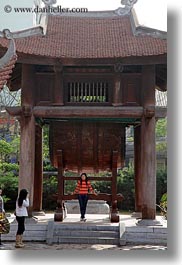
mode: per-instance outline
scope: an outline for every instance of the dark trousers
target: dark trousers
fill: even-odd
[[[82,194],[84,195],[80,194],[79,193],[78,197],[80,208],[81,218],[85,218],[86,209],[88,200],[88,194]]]
[[[25,217],[24,216],[18,217],[20,216],[16,216],[16,219],[18,223],[18,226],[17,235],[22,235],[24,233],[25,229]]]

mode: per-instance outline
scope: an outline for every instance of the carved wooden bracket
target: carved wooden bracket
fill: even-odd
[[[22,114],[26,117],[30,117],[32,114],[32,107],[30,106],[22,106]]]
[[[63,70],[63,66],[60,62],[59,64],[54,65],[54,72],[57,73],[61,73]]]
[[[18,117],[22,116],[29,117],[32,115],[33,110],[31,106],[21,106],[23,107],[19,106],[20,107],[15,106],[17,107],[6,107],[6,112],[7,110],[8,114],[14,117]]]
[[[147,118],[153,118],[151,117],[155,116],[155,106],[146,106],[148,107],[144,108],[144,116]]]
[[[120,73],[123,72],[124,68],[123,64],[121,63],[116,63],[114,66],[114,70],[116,73]]]

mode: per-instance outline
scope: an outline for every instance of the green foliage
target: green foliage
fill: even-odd
[[[12,139],[11,144],[10,142],[12,149],[12,154],[17,154],[15,155],[19,156],[20,148],[20,136],[16,136],[16,137]]]
[[[15,203],[18,191],[18,177],[13,175],[15,174],[12,172],[6,172],[4,176],[1,175],[0,178],[0,187],[2,188],[3,192],[3,196],[5,199],[5,210],[10,209],[15,209]]]
[[[160,142],[156,144],[156,151],[159,152],[167,152],[167,142]]]
[[[48,160],[49,162],[49,126],[45,125],[43,128],[43,158],[44,160]]]
[[[156,127],[156,137],[165,137],[167,133],[167,118],[163,119],[159,119],[157,122]]]
[[[165,169],[160,169],[157,171],[156,182],[156,201],[158,205],[160,202],[160,201],[162,194],[166,193],[167,191],[167,170]]]
[[[10,163],[4,162],[5,163],[0,163],[0,176],[6,174],[6,172],[8,172],[13,171],[15,175],[16,173],[17,175],[17,173],[19,170],[19,165],[14,163]]]
[[[135,199],[134,180],[134,169],[132,165],[130,164],[129,166],[124,168],[121,170],[119,170],[117,180],[117,192],[122,194],[124,196],[124,200],[120,203],[118,203],[118,207],[123,210],[130,210],[130,211],[134,210],[135,204]]]
[[[12,153],[13,149],[11,143],[9,143],[2,139],[1,141],[0,139],[0,161],[6,161],[8,157],[8,155]]]
[[[164,193],[162,196],[161,200],[160,201],[160,206],[162,209],[162,213],[167,220],[167,193]]]
[[[44,179],[43,184],[43,199],[42,206],[43,204],[43,209],[55,210],[57,204],[55,195],[56,195],[58,188],[57,176],[51,176],[51,177]]]
[[[161,210],[161,214],[165,217],[166,220],[167,218],[167,193],[164,193],[161,198],[159,206],[157,203],[157,205],[160,209]]]
[[[44,171],[48,172],[50,171],[53,172],[51,171],[56,171],[56,168],[54,167],[49,163],[45,164],[47,163],[44,163],[44,168],[43,166]]]

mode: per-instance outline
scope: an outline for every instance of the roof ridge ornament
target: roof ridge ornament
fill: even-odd
[[[5,29],[1,32],[0,30],[0,37],[3,37],[11,41],[9,43],[8,49],[2,58],[0,58],[0,69],[4,68],[10,61],[16,53],[15,43],[11,32],[9,29]]]
[[[0,90],[1,90],[3,86],[7,81],[7,79],[11,76],[7,75],[7,72],[6,68],[10,65],[10,68],[13,68],[15,64],[17,59],[16,48],[14,39],[27,37],[32,36],[40,35],[44,36],[45,34],[46,25],[41,24],[34,27],[18,31],[12,32],[8,29],[3,29],[5,30],[0,31],[0,38],[4,38],[10,41],[9,42],[8,48],[6,52],[3,57],[0,58],[0,71],[1,75],[0,84]],[[49,5],[54,4],[58,1],[56,0],[41,0],[46,4],[44,5]],[[5,71],[6,73],[6,75],[4,77],[3,74]],[[8,70],[10,75],[11,70],[12,69]]]
[[[115,10],[115,13],[120,16],[124,16],[129,14],[134,5],[139,0],[121,0],[121,4],[125,6],[123,7],[119,7],[119,8]]]
[[[42,1],[45,5],[46,6],[52,6],[52,5],[57,3],[57,0],[42,0]]]

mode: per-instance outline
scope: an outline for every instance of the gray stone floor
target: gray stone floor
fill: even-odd
[[[81,244],[83,245],[71,244],[58,244],[60,245],[55,244],[51,245],[52,246],[42,243],[35,243],[29,242],[25,243],[25,247],[20,249],[16,249],[14,246],[14,243],[10,242],[12,243],[3,243],[3,244],[0,248],[0,250],[14,250],[18,251],[33,250],[48,250],[46,249],[53,250],[79,250],[77,251],[84,250],[94,250],[98,251],[105,250],[112,250],[116,251],[127,250],[167,250],[167,248],[166,246],[146,245],[128,245],[124,246],[108,245],[98,245],[100,244],[95,245]]]
[[[1,240],[3,244],[0,248],[0,250],[14,250],[18,251],[33,250],[42,250],[46,249],[55,250],[94,250],[98,251],[103,250],[112,250],[116,251],[127,250],[167,250],[167,246],[159,245],[154,245],[144,244],[146,245],[139,244],[122,246],[112,245],[107,245],[95,244],[91,245],[87,244],[58,244],[48,245],[43,242],[25,242],[25,248],[21,249],[16,249],[13,242],[14,238],[13,237],[11,242]],[[96,223],[94,224],[105,223],[109,223],[112,225],[117,225],[114,223],[110,223],[108,215],[93,215],[87,214],[87,222],[91,224]],[[44,216],[36,216],[37,221],[29,220],[26,221],[27,224],[33,222],[37,222],[43,224],[47,224],[48,221],[53,220],[53,213],[48,213]],[[123,221],[127,227],[136,226],[136,218],[129,215],[120,215],[120,221]],[[79,219],[79,215],[72,214],[74,215],[69,214],[63,221],[65,223],[80,223]],[[9,221],[13,223],[15,218],[12,214],[9,218]],[[167,228],[167,221],[163,221],[163,226]],[[157,216],[157,220],[161,220],[161,216]]]

